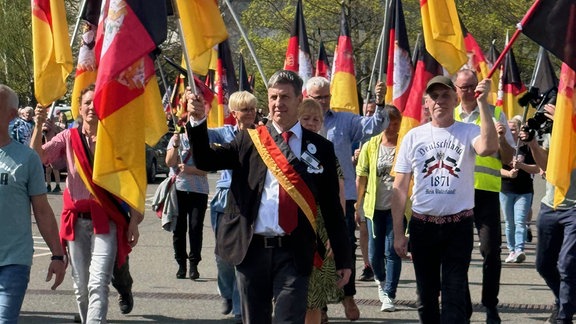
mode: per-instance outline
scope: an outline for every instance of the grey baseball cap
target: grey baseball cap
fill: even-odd
[[[439,84],[449,88],[455,91],[456,90],[454,85],[451,79],[447,77],[442,75],[439,75],[434,77],[427,83],[426,92],[428,94],[432,87]]]

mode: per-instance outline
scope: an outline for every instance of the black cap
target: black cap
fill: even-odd
[[[449,88],[455,91],[456,91],[455,87],[453,83],[450,78],[447,77],[442,75],[439,75],[434,77],[427,83],[426,92],[428,94],[432,87],[439,84]]]

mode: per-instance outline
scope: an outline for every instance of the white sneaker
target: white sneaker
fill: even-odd
[[[513,252],[510,252],[509,256],[505,259],[505,263],[511,263],[515,262],[514,260],[516,259],[515,254],[515,252],[511,251]]]
[[[389,298],[385,293],[384,295],[384,299],[382,302],[381,311],[384,312],[393,312],[395,311],[395,307],[394,303],[396,301],[392,298]]]
[[[384,302],[387,297],[387,295],[384,291],[382,285],[381,286],[379,282],[378,285],[378,296],[381,303],[385,303]]]
[[[515,254],[514,261],[512,262],[517,263],[521,263],[525,261],[526,257],[525,253],[521,251],[517,251]]]

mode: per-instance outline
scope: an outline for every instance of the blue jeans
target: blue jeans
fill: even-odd
[[[343,288],[345,296],[354,296],[356,293],[355,282],[356,272],[356,268],[355,263],[356,257],[355,253],[356,249],[356,241],[355,232],[356,228],[355,215],[355,206],[356,200],[346,200],[345,220],[347,227],[348,238],[352,247],[353,247],[350,251],[353,262],[352,271],[350,278],[348,282]]]
[[[473,245],[473,217],[468,217],[456,223],[437,224],[423,221],[413,217],[409,222],[410,238],[410,244],[416,281],[418,298],[418,311],[421,324],[468,323],[467,304],[468,279],[467,274],[470,262]],[[442,292],[442,312],[440,315],[439,299]]]
[[[28,284],[30,275],[30,266],[24,265],[6,265],[4,266],[0,266],[0,323],[17,323],[20,311]]]
[[[389,298],[396,298],[396,292],[401,272],[402,262],[399,256],[395,253],[394,245],[393,224],[391,210],[375,210],[372,219],[367,218],[368,238],[368,252],[370,263],[374,272],[375,279],[381,282],[385,282],[382,290],[387,294]]]
[[[556,304],[559,309],[557,319],[558,323],[572,323],[573,316],[576,312],[576,207],[568,210],[555,210],[542,203],[537,222],[538,232],[538,238],[536,260],[536,269],[545,281],[548,286],[552,291],[556,299]]]
[[[217,275],[217,279],[218,289],[222,298],[224,298],[228,300],[232,300],[232,313],[235,315],[241,315],[241,306],[240,297],[238,289],[236,280],[235,267],[231,264],[223,260],[216,254]]]
[[[515,252],[524,251],[526,236],[526,231],[527,225],[526,221],[531,207],[533,194],[529,193],[519,194],[507,192],[500,192],[500,202],[506,223],[505,228],[508,251]]]
[[[232,301],[232,313],[235,315],[241,315],[241,306],[240,297],[237,285],[236,278],[235,267],[227,262],[217,255],[215,257],[217,268],[217,279],[218,289],[221,297]],[[218,228],[218,223],[220,218],[223,214],[226,204],[226,197],[229,191],[229,188],[217,187],[213,198],[210,204],[210,216],[212,228],[216,235]]]

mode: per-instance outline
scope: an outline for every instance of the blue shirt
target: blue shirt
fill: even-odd
[[[326,138],[334,144],[335,153],[342,169],[344,177],[345,195],[346,200],[357,200],[357,195],[355,181],[355,169],[351,159],[353,154],[352,147],[353,143],[369,139],[369,138],[382,132],[389,125],[389,117],[385,112],[383,106],[377,106],[375,113],[371,117],[361,116],[347,112],[336,112],[329,110],[325,113],[324,118],[323,131],[326,135]]]
[[[220,145],[232,142],[239,130],[237,126],[228,125],[224,125],[223,127],[208,129],[209,142],[212,144],[220,144]],[[216,189],[230,188],[231,181],[232,177],[232,170],[223,170],[221,173],[221,177],[216,183]]]
[[[35,124],[33,121],[28,121],[21,118],[16,118],[12,126],[11,137],[21,143],[28,146],[32,135]]]

